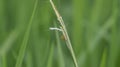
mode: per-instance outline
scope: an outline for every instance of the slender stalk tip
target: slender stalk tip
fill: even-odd
[[[53,0],[50,0],[50,2],[55,13],[59,22],[61,26],[62,27],[60,27],[65,38],[66,42],[66,44],[70,52],[73,59],[73,61],[75,65],[75,67],[78,67],[77,61],[75,55],[75,54],[72,47],[70,39],[68,35],[67,30],[66,28],[63,20],[62,17],[56,8],[53,2],[51,1]],[[51,30],[58,30],[58,27],[57,29],[55,28],[51,28]]]
[[[53,0],[49,0],[51,4],[52,1]]]

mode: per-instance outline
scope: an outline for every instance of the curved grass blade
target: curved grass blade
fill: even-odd
[[[9,36],[2,45],[2,47],[0,49],[0,54],[1,56],[7,53],[13,44],[15,40],[16,40],[19,35],[18,31],[14,30],[16,31],[12,31],[9,35]]]
[[[32,24],[35,13],[37,6],[38,0],[36,0],[36,3],[35,1],[33,12],[31,17],[27,28],[25,34],[23,41],[20,48],[18,57],[16,63],[15,67],[21,67],[22,66],[22,62],[24,57],[24,55],[27,45],[29,37]]]

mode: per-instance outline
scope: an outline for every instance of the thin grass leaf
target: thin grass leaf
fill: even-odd
[[[27,51],[26,60],[26,67],[33,67],[33,66],[32,53],[29,51]]]
[[[5,53],[2,57],[2,63],[3,61],[2,66],[3,67],[7,67],[7,58]]]
[[[5,41],[0,48],[0,54],[1,56],[5,54],[7,54],[7,53],[10,49],[15,41],[19,35],[19,32],[15,30],[11,32],[8,37]]]
[[[119,11],[118,10],[118,0],[115,0],[112,5],[113,5],[113,12],[114,16],[113,17],[114,21],[113,19],[114,24],[112,26],[111,31],[112,31],[111,35],[110,46],[110,50],[108,62],[108,67],[116,67],[116,63],[119,52],[119,46],[118,48],[119,44],[119,39],[117,27],[117,20]]]
[[[112,26],[114,23],[114,13],[105,23],[98,31],[97,35],[95,37],[90,43],[91,46],[89,48],[90,52],[93,52],[94,50],[98,45],[95,45],[99,43],[102,37],[104,37],[107,32]]]
[[[102,55],[102,57],[100,67],[106,67],[106,66],[107,62],[106,64],[107,58],[107,49],[105,47]]]
[[[98,44],[100,42],[101,38],[105,36],[105,32],[106,34],[107,32],[111,27],[114,23],[114,18],[112,18],[116,15],[114,13],[106,22],[103,26],[104,27],[100,28],[101,29],[97,31],[99,31],[95,37],[95,39],[93,39],[93,42],[92,40],[90,44],[95,45],[93,46],[89,49],[91,53],[92,52],[96,50],[94,49],[98,46],[95,44]],[[84,51],[82,51],[79,55],[78,59],[78,63],[80,63],[79,65],[81,66],[85,65],[81,63],[84,63],[85,63],[85,61],[87,58],[87,53]],[[84,60],[83,58],[84,55]],[[104,63],[103,61],[102,64]]]
[[[78,55],[79,54],[84,43],[83,39],[83,35],[84,27],[83,27],[85,23],[84,22],[84,18],[83,18],[85,13],[86,3],[86,1],[84,0],[74,0],[73,3],[73,10],[74,8],[73,15],[74,13],[73,18],[73,24],[72,22],[73,26],[72,33],[73,34],[72,41],[74,45],[73,46],[75,49],[75,53]],[[79,44],[79,45],[78,46],[78,44]]]
[[[26,30],[25,35],[23,39],[23,41],[20,48],[18,57],[16,63],[15,67],[21,67],[22,65],[22,63],[24,56],[27,45],[30,33],[30,32],[32,25],[33,20],[37,6],[38,0],[36,0],[34,6],[33,12],[29,22],[28,26]]]
[[[94,4],[91,15],[90,19],[90,23],[88,25],[88,30],[87,35],[88,33],[87,38],[87,47],[88,51],[90,58],[90,63],[91,67],[97,67],[99,63],[99,57],[98,56],[100,55],[96,54],[99,52],[93,51],[94,52],[89,52],[91,50],[89,50],[92,46],[93,48],[93,44],[91,44],[91,39],[92,41],[95,35],[96,35],[97,31],[99,28],[99,23],[100,25],[99,20],[101,12],[101,10],[104,8],[102,8],[104,0],[95,0]],[[97,45],[96,43],[95,45]],[[97,51],[99,51],[98,49]],[[95,42],[95,41],[94,40],[94,42]]]
[[[0,67],[2,67],[2,58],[1,60],[2,57],[0,55]]]
[[[54,44],[52,43],[49,54],[48,63],[47,61],[47,66],[45,67],[52,67],[53,60],[54,50]]]
[[[58,57],[59,61],[58,59],[59,65],[59,67],[65,67],[65,64],[63,54],[62,50],[61,45],[59,34],[59,32],[57,31],[55,31],[56,35],[57,46],[58,50],[58,55],[59,59]],[[56,23],[55,26],[56,28]]]

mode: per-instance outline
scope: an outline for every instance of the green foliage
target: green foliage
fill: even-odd
[[[50,4],[49,0],[0,0],[0,67],[75,67],[73,62],[72,57],[66,45],[63,37],[62,36],[62,32],[49,30],[50,27],[59,27],[60,24],[58,22],[55,14]],[[63,18],[70,37],[75,54],[78,62],[78,66],[81,67],[120,67],[120,40],[120,19],[119,21],[120,15],[119,0],[68,0],[53,0],[55,3],[56,7],[59,11]]]

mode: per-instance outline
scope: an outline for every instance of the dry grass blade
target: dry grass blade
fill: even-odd
[[[66,41],[67,46],[73,58],[74,63],[76,67],[78,67],[77,61],[72,47],[71,44],[71,42],[68,35],[64,22],[61,15],[60,14],[56,8],[52,0],[50,0],[50,2],[52,6],[52,7],[54,10],[58,20],[61,26],[61,29]]]

